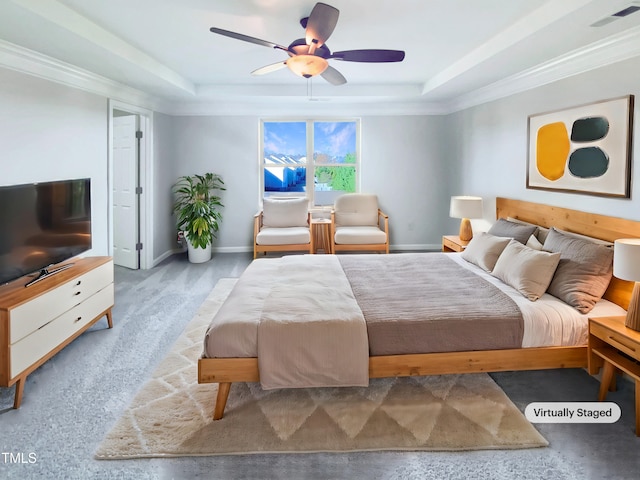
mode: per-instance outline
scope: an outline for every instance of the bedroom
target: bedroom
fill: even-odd
[[[357,112],[338,112],[362,118],[362,156],[367,162],[362,168],[361,189],[376,192],[391,215],[392,243],[398,249],[439,249],[441,234],[456,232],[457,221],[448,217],[449,196],[468,192],[486,198],[485,215],[488,223],[493,212],[491,201],[497,196],[518,198],[640,221],[640,206],[632,188],[632,199],[616,199],[528,190],[524,187],[527,135],[526,120],[528,115],[625,95],[639,95],[638,76],[640,61],[635,45],[631,41],[618,57],[609,52],[607,59],[594,62],[589,72],[577,73],[570,69],[559,77],[525,88],[519,85],[507,98],[490,91],[477,105],[471,96],[460,100],[460,106],[439,111],[417,111],[407,106],[365,105]],[[108,254],[107,162],[108,98],[116,97],[121,104],[153,112],[153,169],[149,203],[150,235],[149,266],[168,258],[174,250],[174,229],[170,215],[170,187],[177,176],[210,168],[223,176],[228,187],[224,223],[216,245],[219,253],[248,252],[250,248],[251,222],[258,200],[257,182],[256,155],[258,148],[256,125],[266,112],[261,108],[239,110],[219,115],[173,105],[171,109],[162,108],[120,86],[116,94],[71,87],[23,73],[15,55],[2,70],[0,143],[4,146],[1,181],[2,185],[32,181],[36,178],[92,177],[98,186],[94,198],[98,219],[94,226],[95,254]],[[268,61],[258,55],[256,66],[250,62],[243,68],[246,73]],[[632,185],[638,185],[638,169],[632,169]],[[623,20],[637,26],[637,20],[632,16]],[[324,116],[328,107],[317,105]],[[488,226],[478,222],[477,229]],[[65,77],[62,83],[74,83]],[[638,151],[634,141],[634,159]],[[498,90],[509,91],[505,85]]]

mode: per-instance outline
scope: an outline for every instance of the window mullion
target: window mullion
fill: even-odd
[[[307,196],[311,206],[315,206],[315,161],[313,156],[314,152],[314,123],[311,119],[306,122],[306,132],[307,136],[306,140],[307,156],[307,169],[306,184]]]

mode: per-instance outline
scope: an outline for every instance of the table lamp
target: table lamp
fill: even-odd
[[[461,220],[459,236],[462,241],[469,241],[472,239],[473,235],[470,219],[477,218],[482,218],[483,209],[482,206],[482,197],[464,196],[451,196],[450,211],[450,217],[455,218],[460,218]]]
[[[625,280],[636,282],[634,286],[633,291],[626,315],[625,325],[633,330],[640,331],[640,282],[640,263],[640,239],[623,239],[615,240],[614,247],[613,276]]]

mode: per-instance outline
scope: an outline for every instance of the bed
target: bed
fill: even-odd
[[[204,342],[204,352],[198,363],[198,383],[219,383],[213,416],[216,420],[222,418],[231,384],[235,382],[261,382],[264,388],[349,385],[365,385],[369,378],[559,368],[582,368],[587,366],[586,327],[588,316],[619,314],[628,306],[633,284],[612,277],[604,296],[585,314],[544,292],[534,303],[477,264],[459,254],[416,253],[389,255],[296,256],[254,261],[238,281],[234,290],[211,323]],[[611,242],[621,237],[640,237],[640,222],[498,197],[496,201],[497,218],[519,223],[550,227]],[[307,342],[309,338],[332,349],[328,358],[304,366],[314,383],[310,385],[298,384],[284,366],[297,361],[300,352],[281,352],[279,346],[300,341]],[[454,328],[441,331],[410,318],[412,311],[438,310]],[[415,280],[421,270],[430,273],[432,284],[421,290]],[[473,321],[464,323],[447,304],[460,304]],[[478,288],[488,301],[480,302],[470,296]],[[320,312],[319,317],[307,322],[297,322],[312,312]],[[284,275],[291,276],[284,287],[274,280]],[[452,275],[452,279],[441,282],[442,291],[437,280],[440,275]],[[458,289],[462,291],[461,301],[452,301]],[[344,269],[344,276],[323,272]],[[390,312],[396,312],[395,324],[389,320]],[[425,291],[436,291],[435,298],[426,296]],[[397,287],[405,282],[405,294]],[[334,317],[340,317],[340,322],[330,323]],[[273,294],[282,289],[275,302]],[[479,319],[487,323],[477,328]],[[418,270],[406,270],[412,264]],[[543,329],[531,328],[542,323]],[[543,321],[537,320],[541,310]],[[336,282],[347,286],[337,288]],[[340,379],[334,375],[340,369]],[[378,282],[373,289],[370,282]]]

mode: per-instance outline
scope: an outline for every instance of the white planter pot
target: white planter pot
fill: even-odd
[[[209,261],[211,258],[211,244],[207,245],[207,247],[203,248],[198,247],[194,247],[189,239],[185,237],[187,241],[188,258],[191,263],[203,263]]]

